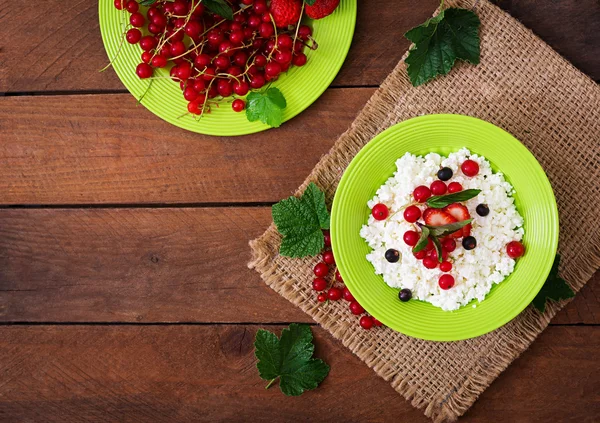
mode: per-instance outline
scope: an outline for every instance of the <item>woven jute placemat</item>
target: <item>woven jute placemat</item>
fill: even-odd
[[[361,148],[376,135],[396,123],[422,114],[449,113],[468,115],[489,121],[511,133],[525,144],[545,169],[555,191],[560,215],[560,234],[559,251],[562,257],[560,272],[576,292],[586,283],[600,265],[600,144],[600,88],[517,21],[487,1],[454,0],[448,5],[473,9],[481,19],[481,62],[478,66],[459,64],[449,74],[417,88],[410,86],[404,62],[400,62],[372,97],[348,130],[337,141],[329,153],[323,157],[296,193],[301,193],[309,182],[314,182],[325,191],[330,206],[338,183],[348,164]],[[489,334],[470,340],[455,342],[431,342],[407,337],[388,328],[366,331],[360,328],[345,302],[335,302],[320,307],[311,288],[312,270],[317,258],[293,259],[279,256],[280,235],[272,224],[262,236],[251,242],[253,258],[249,266],[256,269],[271,288],[310,315],[405,397],[436,422],[451,421],[464,414],[491,382],[531,344],[565,303],[550,303],[543,316],[530,306],[511,322]]]

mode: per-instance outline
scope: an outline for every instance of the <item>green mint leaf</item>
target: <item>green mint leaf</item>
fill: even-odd
[[[209,10],[214,13],[228,20],[233,20],[233,12],[231,6],[224,0],[202,0],[202,4]]]
[[[421,229],[421,235],[418,242],[417,243],[414,247],[412,251],[416,253],[422,250],[426,247],[428,243],[428,239],[430,232],[428,227],[426,226],[422,226]]]
[[[459,202],[466,201],[477,196],[482,190],[476,189],[466,189],[468,190],[461,191],[454,193],[430,197],[426,202],[429,207],[434,208],[442,208],[454,203]]]
[[[557,254],[554,261],[551,271],[546,281],[541,289],[532,302],[534,306],[539,312],[544,313],[547,299],[558,301],[574,297],[575,294],[566,281],[559,276],[558,269],[561,255]]]
[[[292,323],[289,327],[283,330],[280,338],[268,331],[260,330],[256,333],[255,346],[255,354],[258,360],[257,367],[261,378],[270,381],[267,387],[271,385],[275,379],[279,377],[279,386],[284,395],[293,396],[301,395],[304,391],[316,388],[321,381],[326,377],[329,371],[329,366],[321,360],[312,358],[314,352],[313,337],[310,327],[305,324]]]
[[[437,226],[423,225],[422,228],[428,228],[432,237],[437,238],[443,237],[453,233],[472,222],[473,219],[468,219],[466,220],[445,225]]]
[[[246,98],[247,103],[246,108],[246,117],[251,122],[259,120],[264,123],[273,127],[279,127],[283,121],[283,110],[286,106],[286,101],[283,95],[279,89],[272,87],[263,92],[251,92]]]
[[[322,230],[330,228],[330,218],[325,201],[325,195],[314,183],[310,183],[300,198],[292,196],[279,202],[272,207],[272,214],[273,220],[283,238],[279,253],[284,256],[299,258],[319,254],[324,247],[324,243]]]
[[[310,6],[314,5],[314,4],[316,0],[304,0],[304,4],[305,3]]]
[[[439,264],[440,263],[443,261],[442,248],[441,244],[438,238],[434,237],[432,239],[434,247],[436,251],[438,259]]]
[[[404,36],[415,44],[410,50],[406,62],[408,75],[413,86],[419,86],[439,75],[445,75],[450,71],[457,59],[461,59],[474,64],[479,64],[480,48],[480,41],[478,33],[480,21],[476,14],[470,10],[457,8],[451,8],[441,11],[439,15],[408,31]]]
[[[139,0],[139,5],[144,6],[150,6],[156,2],[158,0],[141,0],[140,2]]]

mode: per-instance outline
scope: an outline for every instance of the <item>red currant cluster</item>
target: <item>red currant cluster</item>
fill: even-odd
[[[362,315],[359,321],[360,326],[366,330],[370,329],[374,326],[382,327],[382,323],[373,317],[366,314],[364,308],[356,301],[347,287],[345,287],[342,277],[337,269],[335,269],[334,276],[330,278],[330,283],[327,279],[330,275],[330,266],[335,267],[335,259],[332,251],[329,249],[331,245],[331,239],[329,231],[324,231],[324,235],[325,249],[322,253],[322,261],[316,264],[313,270],[316,277],[313,281],[312,288],[319,293],[316,299],[322,303],[329,301],[336,301],[343,299],[349,302],[349,308],[353,315]]]
[[[188,101],[188,112],[195,115],[201,115],[210,111],[209,99],[217,97],[244,96],[252,89],[260,89],[268,82],[275,80],[292,66],[303,66],[308,59],[302,51],[307,41],[311,40],[312,31],[310,27],[298,24],[293,30],[277,28],[266,0],[241,0],[242,5],[232,4],[233,21],[229,21],[207,10],[201,0],[158,0],[143,14],[136,0],[115,0],[114,4],[117,9],[129,12],[129,25],[124,38],[131,44],[139,44],[142,50],[141,62],[135,70],[138,77],[144,79],[153,77],[154,69],[166,67],[171,64],[170,77],[180,84],[184,99]],[[232,107],[237,113],[245,109],[245,101],[239,98],[232,101]],[[317,48],[314,42],[309,48]]]

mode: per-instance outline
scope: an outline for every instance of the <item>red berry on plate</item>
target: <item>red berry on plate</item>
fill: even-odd
[[[449,252],[453,252],[456,248],[456,242],[454,239],[448,238],[441,242],[443,250]]]
[[[139,78],[143,79],[151,77],[153,73],[153,69],[152,68],[149,64],[145,63],[140,63],[136,68],[136,73]]]
[[[437,255],[437,250],[433,249],[433,250],[428,251],[427,255],[432,258],[437,262],[439,262],[438,253]],[[448,256],[448,252],[442,249],[442,260],[447,260]]]
[[[196,100],[198,96],[198,91],[194,90],[193,86],[187,86],[183,92],[183,95],[186,100],[191,102],[192,101]]]
[[[420,260],[425,258],[427,253],[425,249],[421,250],[419,252],[413,253],[414,257]]]
[[[357,315],[363,314],[365,310],[364,309],[356,300],[352,300],[354,301],[351,301],[349,307],[352,314]]]
[[[333,287],[329,289],[327,293],[327,296],[329,300],[336,301],[342,298],[342,291],[341,289],[336,287]]]
[[[454,277],[448,274],[443,274],[439,279],[438,283],[441,289],[446,290],[447,290],[453,287],[455,282]]]
[[[126,8],[128,12],[133,13],[137,12],[139,9],[139,5],[136,1],[132,0],[130,0],[125,4],[125,8]]]
[[[411,246],[415,246],[420,238],[420,234],[415,231],[409,230],[404,233],[403,238],[404,242],[408,245]]]
[[[421,216],[421,211],[418,207],[413,205],[408,207],[404,210],[403,216],[407,222],[412,223],[416,222]]]
[[[114,7],[119,10],[122,10],[124,7],[124,0],[114,0]]]
[[[325,290],[327,286],[327,282],[324,278],[320,277],[313,279],[313,281],[312,286],[315,291],[321,291]]]
[[[371,316],[362,316],[359,321],[360,326],[364,329],[367,330],[371,329],[373,326],[373,320]]]
[[[187,108],[189,113],[197,115],[200,115],[202,112],[200,105],[201,104],[197,101],[191,101],[193,102],[189,102]]]
[[[145,51],[149,51],[153,49],[157,46],[157,41],[155,37],[153,36],[148,35],[141,37],[141,38],[139,42],[140,44],[141,49]]]
[[[145,22],[145,18],[144,17],[141,13],[138,12],[134,13],[130,16],[130,24],[135,27],[141,27],[143,26]]]
[[[339,270],[336,270],[335,274],[335,278],[338,282],[342,283],[344,282],[342,277],[340,273],[339,274]]]
[[[126,41],[131,44],[135,44],[139,42],[142,36],[142,34],[140,30],[136,28],[130,28],[126,33]]]
[[[431,190],[427,187],[423,185],[416,187],[413,193],[414,200],[420,203],[424,203],[427,199],[431,197]]]
[[[432,257],[428,256],[423,259],[423,264],[426,268],[430,269],[434,269],[437,267],[438,263],[437,259],[435,259]]]
[[[429,239],[427,244],[424,250],[427,252],[434,250],[434,245],[431,239]]]
[[[324,245],[327,247],[331,246],[331,236],[329,231],[328,230],[324,230],[326,231],[323,231],[324,241]]]
[[[374,326],[379,327],[383,326],[382,325],[382,323],[376,319],[377,318],[372,317]]]
[[[307,56],[303,53],[299,53],[293,56],[292,63],[295,67],[296,66],[300,67],[305,65],[307,61]]]
[[[190,20],[185,26],[184,32],[191,38],[194,39],[198,37],[202,33],[204,29],[202,25],[199,21],[194,20]]]
[[[312,30],[309,26],[305,25],[301,25],[298,30],[298,37],[301,39],[306,41],[312,34]]]
[[[344,287],[343,290],[343,299],[349,302],[355,301],[354,297],[353,296],[347,287]]]
[[[461,184],[457,182],[450,182],[452,183],[448,184],[448,193],[452,193],[459,192],[463,190],[463,188]]]
[[[322,303],[323,302],[327,301],[327,295],[323,293],[321,293],[317,296],[317,300]]]
[[[452,268],[452,263],[447,261],[443,261],[439,266],[441,271],[444,272],[449,272]]]
[[[507,244],[506,250],[509,257],[515,259],[520,257],[524,255],[525,249],[522,243],[518,241],[512,241]]]
[[[371,212],[372,215],[375,219],[379,221],[384,220],[389,216],[389,211],[388,207],[384,204],[380,203],[377,203],[373,208]]]
[[[322,257],[324,262],[329,265],[333,265],[335,262],[334,256],[332,251],[328,250],[328,251],[323,252]]]
[[[166,66],[167,64],[167,59],[164,57],[160,55],[157,55],[152,58],[152,66],[156,67],[157,68],[162,68]],[[188,101],[192,101],[190,100],[188,99]]]
[[[313,270],[314,274],[318,277],[322,277],[327,275],[329,271],[329,268],[326,263],[322,262],[318,262],[315,266]]]
[[[477,175],[479,171],[479,167],[478,163],[474,161],[469,159],[470,160],[466,160],[461,166],[461,169],[463,173],[467,176],[472,177]]]
[[[238,95],[243,96],[247,94],[249,90],[249,86],[247,82],[245,81],[239,80],[241,81],[235,81],[233,84],[233,89],[234,93]]]
[[[447,190],[447,186],[444,182],[440,180],[436,180],[430,185],[430,189],[433,195],[443,195],[445,194]]]
[[[235,99],[232,103],[232,108],[235,112],[239,112],[243,111],[245,107],[245,103],[244,100],[240,99]]]

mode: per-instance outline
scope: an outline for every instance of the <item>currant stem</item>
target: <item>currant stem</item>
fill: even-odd
[[[274,378],[271,380],[269,382],[266,386],[265,389],[269,389],[272,384],[276,381],[277,377],[275,378]]]

